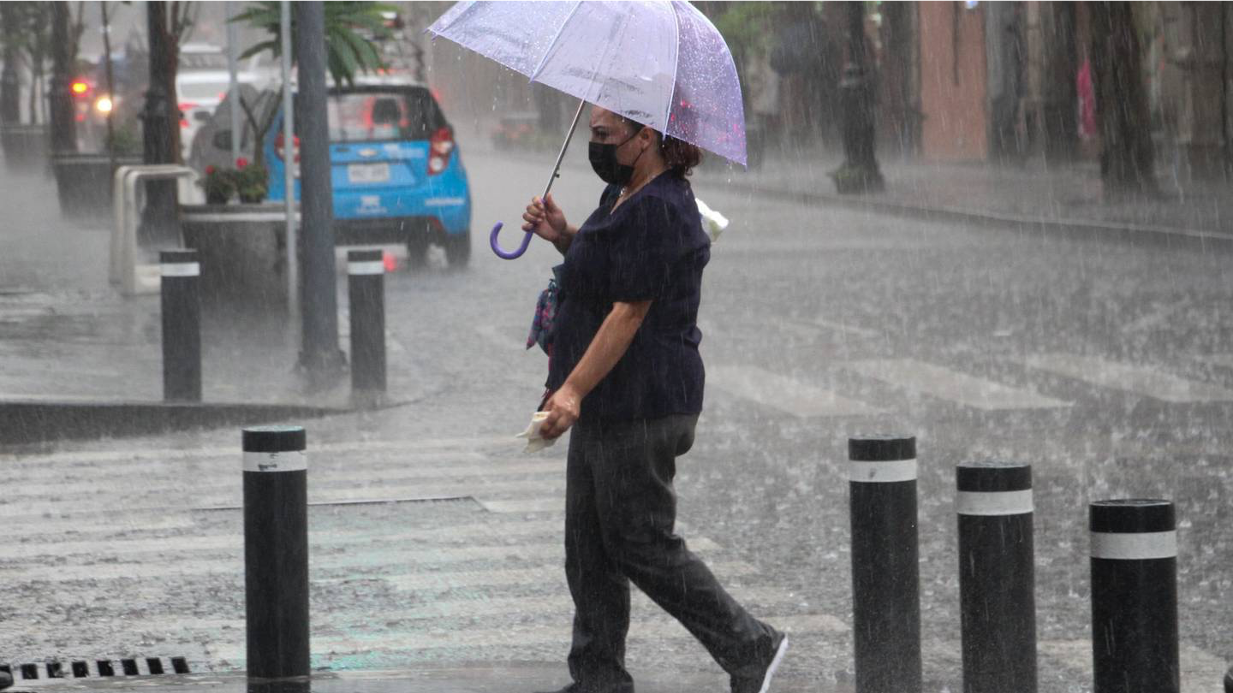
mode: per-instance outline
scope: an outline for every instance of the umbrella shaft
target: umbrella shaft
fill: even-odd
[[[555,180],[558,176],[560,167],[578,123],[585,105],[586,101],[580,101],[578,109],[566,137],[559,154],[553,171],[541,199],[545,199],[550,191]]]

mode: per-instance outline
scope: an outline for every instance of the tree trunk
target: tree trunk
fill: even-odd
[[[895,2],[883,4],[884,60],[880,80],[885,87],[882,93],[886,95],[887,101],[881,105],[880,114],[889,124],[889,132],[893,133],[900,157],[915,157],[919,152],[920,128],[919,106],[916,100],[915,62],[918,52],[915,47],[919,32],[914,31],[914,17],[919,8],[911,4]]]
[[[1042,130],[1045,138],[1043,151],[1047,162],[1062,162],[1074,157],[1078,143],[1078,111],[1076,107],[1078,96],[1076,78],[1078,67],[1076,44],[1077,10],[1075,5],[1067,2],[1052,2],[1043,7],[1042,15],[1049,20],[1042,27],[1041,43],[1044,54],[1044,65],[1042,71]]]
[[[16,25],[17,14],[12,3],[0,3],[0,31],[2,31],[3,49],[3,70],[0,74],[0,124],[18,124],[20,120],[20,79],[18,71],[19,53],[16,43],[18,32]]]
[[[1101,172],[1105,196],[1116,198],[1156,193],[1157,189],[1153,170],[1154,156],[1145,86],[1143,81],[1139,44],[1132,18],[1132,2],[1090,2],[1092,47],[1091,58],[1097,115],[1102,135]]]
[[[143,114],[143,136],[144,162],[148,164],[162,164],[175,163],[175,153],[172,129],[178,126],[178,109],[174,99],[174,85],[169,76],[167,14],[167,3],[162,1],[147,2],[147,23],[149,42],[149,87],[146,93]]]
[[[71,61],[72,47],[70,37],[70,8],[68,3],[57,2],[52,4],[52,35],[53,73],[50,89],[50,125],[52,153],[76,152],[76,141],[72,97],[69,91],[72,68]]]
[[[848,29],[848,59],[840,86],[843,121],[842,130],[845,161],[839,169],[831,174],[839,193],[881,192],[885,186],[876,157],[875,110],[876,96],[868,60],[865,33],[865,9],[863,1],[846,2]]]

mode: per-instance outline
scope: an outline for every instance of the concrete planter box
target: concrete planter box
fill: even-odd
[[[57,186],[58,198],[62,215],[76,218],[102,216],[109,221],[113,208],[113,163],[106,154],[57,154],[52,157],[52,166]],[[117,157],[114,162],[114,168],[127,165],[141,165],[141,157]]]
[[[230,305],[270,310],[285,311],[288,303],[285,213],[284,204],[229,204],[181,205],[181,224],[185,245],[198,251],[201,266],[202,298],[209,305]]]
[[[43,173],[47,164],[48,141],[45,125],[0,125],[0,145],[3,149],[6,168],[12,172]]]

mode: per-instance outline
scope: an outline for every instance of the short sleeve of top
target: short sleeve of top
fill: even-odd
[[[612,233],[607,240],[608,265],[607,274],[609,297],[612,301],[631,302],[662,299],[670,283],[672,270],[683,249],[679,231],[683,221],[679,212],[665,199],[652,196],[643,196],[629,202],[629,210],[622,210],[624,218],[619,232]]]
[[[704,372],[698,348],[701,338],[696,323],[701,294],[701,274],[709,259],[709,238],[705,235],[689,183],[667,174],[661,175],[613,211],[619,191],[615,185],[605,190],[598,208],[579,229],[562,266],[556,330],[547,386],[553,390],[561,385],[578,364],[615,302],[652,301],[651,307],[624,356],[582,404],[582,420],[628,420],[701,412]]]

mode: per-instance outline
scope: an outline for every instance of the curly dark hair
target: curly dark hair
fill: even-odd
[[[658,136],[660,151],[672,174],[681,179],[686,179],[701,162],[703,158],[703,152],[699,147],[674,137],[666,135],[652,128],[653,132]],[[631,128],[634,133],[646,126],[638,121],[618,114],[614,114],[620,120]]]

